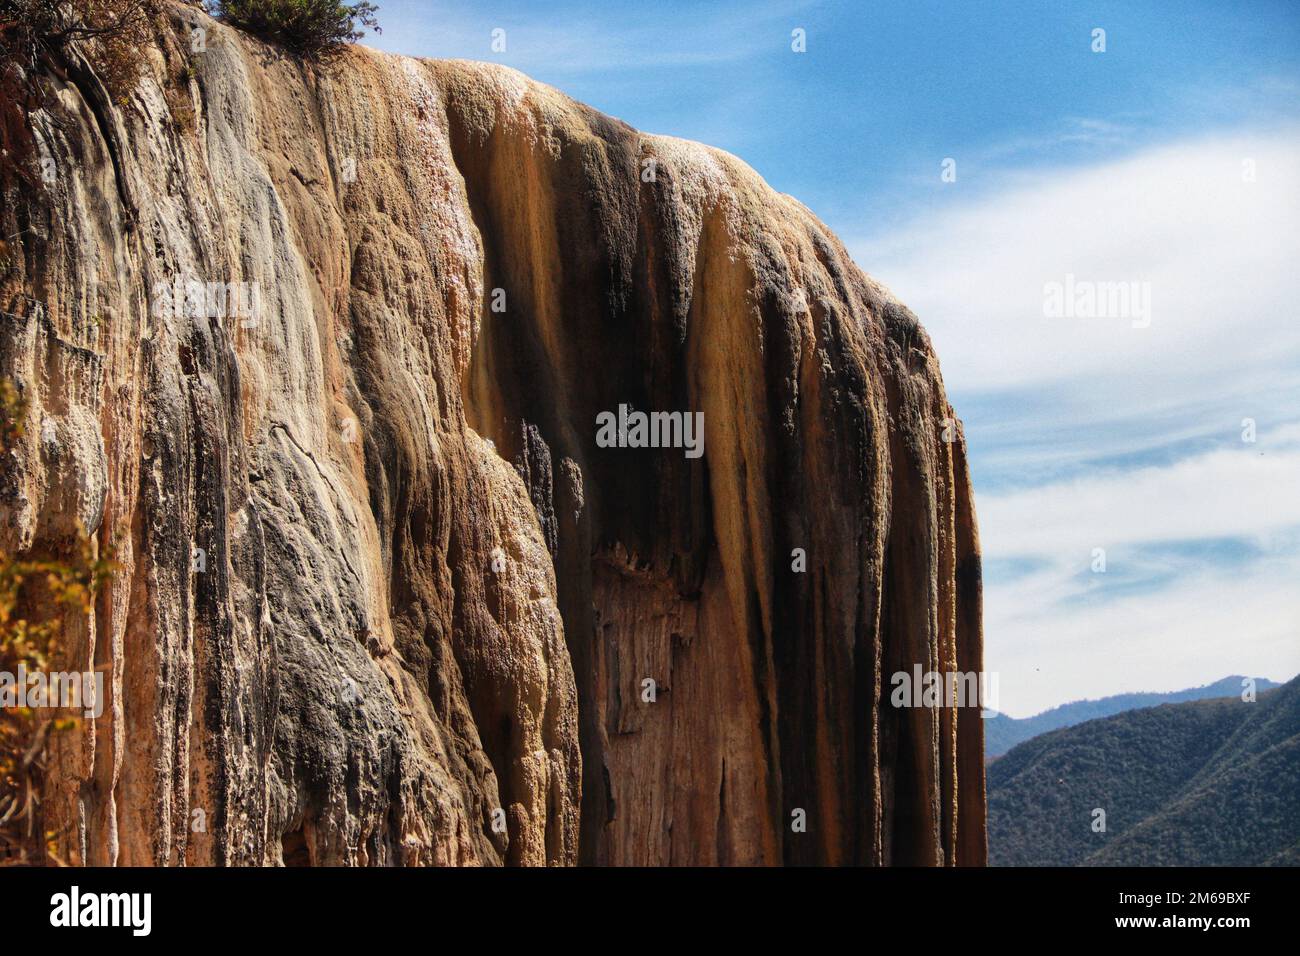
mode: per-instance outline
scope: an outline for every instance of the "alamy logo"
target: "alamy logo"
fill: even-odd
[[[1106,281],[1077,280],[1072,273],[1065,275],[1065,282],[1052,281],[1044,285],[1044,316],[1048,318],[1129,318],[1133,328],[1145,329],[1151,325],[1151,283],[1146,281]]]
[[[153,315],[157,317],[229,319],[238,320],[243,329],[257,326],[262,310],[260,287],[256,282],[227,282],[215,281],[205,282],[193,277],[188,278],[177,276],[170,282],[160,281],[153,286]]]
[[[43,708],[82,709],[84,717],[100,718],[103,711],[103,673],[99,671],[46,673],[38,670],[28,672],[25,663],[19,662],[17,672],[0,671],[0,708],[39,709]]]
[[[131,927],[135,936],[148,936],[151,931],[151,893],[81,893],[78,886],[73,885],[68,893],[58,893],[51,897],[50,925],[54,927]]]
[[[704,412],[643,412],[631,410],[627,404],[619,404],[617,415],[611,411],[600,412],[596,417],[597,432],[596,439],[597,446],[603,448],[685,448],[685,458],[693,459],[701,457],[704,450]]]
[[[891,705],[896,708],[981,707],[981,717],[988,718],[995,715],[998,701],[998,674],[994,672],[948,672],[922,671],[921,664],[914,664],[912,672],[898,671],[893,673],[890,680],[893,690],[890,697]]]

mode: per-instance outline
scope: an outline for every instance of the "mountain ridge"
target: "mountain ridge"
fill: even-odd
[[[1300,677],[1260,694],[1253,703],[1231,698],[1197,700],[1132,710],[1049,732],[1016,747],[988,767],[990,865],[1205,866],[1246,866],[1295,862],[1300,834]],[[1105,831],[1097,830],[1098,811],[1104,811]]]
[[[1043,733],[1130,710],[1195,700],[1237,696],[1243,691],[1246,678],[1240,675],[1231,675],[1211,683],[1174,692],[1131,692],[1068,702],[1026,718],[1014,718],[1002,713],[987,718],[985,727],[986,757],[999,757],[1017,745]],[[1265,678],[1254,678],[1256,692],[1274,689],[1283,685]]]

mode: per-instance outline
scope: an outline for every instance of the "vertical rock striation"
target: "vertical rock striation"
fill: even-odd
[[[87,864],[983,864],[985,855],[982,730],[976,708],[891,708],[891,673],[981,669],[979,549],[964,449],[929,340],[911,313],[852,263],[839,241],[805,208],[720,150],[636,131],[503,67],[407,59],[354,48],[327,70],[309,67],[179,6],[130,102],[110,107],[86,70],[46,79],[58,103],[34,122],[58,176],[41,194],[5,194],[0,224],[21,250],[0,282],[0,372],[22,386],[32,426],[0,478],[0,549],[57,556],[84,526],[120,563],[92,618],[70,632],[66,665],[103,667],[111,690],[105,714],[56,739],[42,811],[68,859]],[[704,412],[704,453],[597,445],[596,416],[619,409]],[[229,284],[225,316],[175,297],[188,281]],[[208,28],[207,52],[190,54],[183,40],[192,21]]]

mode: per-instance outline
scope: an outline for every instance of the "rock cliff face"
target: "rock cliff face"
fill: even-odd
[[[0,475],[0,551],[65,554],[81,523],[120,565],[91,618],[70,630],[66,666],[102,668],[110,691],[104,716],[54,738],[42,815],[68,861],[92,864],[977,864],[985,862],[982,729],[976,708],[891,708],[889,674],[982,668],[979,554],[964,448],[928,338],[911,313],[858,268],[819,220],[730,155],[693,143],[642,134],[505,68],[462,62],[425,62],[353,48],[329,69],[311,68],[181,7],[129,102],[113,104],[84,66],[47,79],[58,103],[34,123],[54,178],[40,191],[8,192],[0,210],[13,255],[0,284],[0,375],[14,379],[29,402],[27,435]],[[597,416],[620,409],[704,413],[704,452],[597,444]],[[190,26],[207,29],[205,52],[190,52]]]

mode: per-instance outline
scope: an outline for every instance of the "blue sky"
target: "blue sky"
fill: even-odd
[[[705,141],[739,155],[777,189],[797,196],[841,236],[858,262],[915,308],[936,342],[950,396],[967,429],[986,559],[986,666],[1000,673],[1001,708],[1019,717],[1077,697],[1191,686],[1241,672],[1285,680],[1300,671],[1300,18],[1299,3],[798,2],[792,3],[446,3],[380,0],[383,34],[365,42],[399,53],[504,62],[642,130]],[[1072,275],[1084,281],[1146,284],[1151,300],[1149,324],[1123,317],[1053,318],[1044,313],[1045,286]],[[806,30],[807,53],[791,52],[793,29]],[[490,49],[495,28],[506,30],[505,53]],[[941,181],[941,163],[956,160],[956,181]],[[1094,28],[1105,29],[1105,52],[1092,51]],[[1105,549],[1106,572],[1094,572],[1096,548]],[[1254,420],[1254,441],[1242,440],[1245,419]]]

